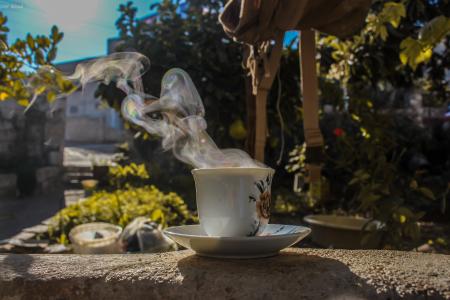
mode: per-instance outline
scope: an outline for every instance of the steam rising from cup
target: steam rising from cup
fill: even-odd
[[[113,54],[86,64],[78,65],[73,75],[68,78],[78,80],[82,85],[94,80],[108,83],[114,81],[119,89],[125,92],[127,96],[122,103],[122,114],[128,121],[144,128],[149,134],[159,136],[162,141],[162,149],[171,150],[176,158],[196,168],[243,167],[265,167],[262,163],[255,161],[244,151],[237,149],[219,149],[206,131],[205,110],[199,94],[189,75],[184,71],[178,68],[170,69],[162,78],[161,94],[159,98],[144,93],[141,76],[149,69],[150,65],[148,58],[138,53],[127,52]]]

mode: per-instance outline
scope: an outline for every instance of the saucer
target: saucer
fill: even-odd
[[[208,236],[203,230],[200,225],[188,225],[172,227],[165,229],[164,233],[173,240],[184,247],[194,250],[198,255],[203,256],[221,258],[232,258],[241,259],[267,257],[277,255],[279,251],[293,245],[303,239],[311,232],[310,228],[300,226],[276,224],[268,224],[260,236],[246,237],[228,237]]]

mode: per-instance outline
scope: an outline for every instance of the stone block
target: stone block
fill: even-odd
[[[17,131],[13,128],[4,129],[6,128],[0,128],[0,141],[5,142],[3,141],[9,142],[14,141],[17,137]]]
[[[15,246],[11,250],[12,253],[22,253],[26,254],[31,253],[29,254],[40,253],[44,253],[46,248],[48,245],[48,240],[40,240],[32,239],[24,240],[14,239],[10,239],[9,242],[10,245]]]
[[[55,151],[59,150],[63,142],[64,137],[65,119],[64,101],[50,106],[44,99],[40,99],[25,115],[23,112],[23,107],[18,106],[16,102],[12,101],[4,101],[0,102],[0,166],[4,168],[11,168],[11,161],[19,156],[21,160],[30,161],[38,165],[47,165],[50,160],[52,165],[60,165],[61,158],[55,153],[49,154],[49,151]],[[22,136],[24,140],[17,140]],[[12,164],[13,167],[17,164]]]
[[[7,157],[12,157],[13,155],[14,144],[9,142],[1,142],[0,145],[0,155],[2,159],[5,159]]]
[[[28,141],[26,145],[27,149],[27,154],[29,158],[40,158],[42,157],[44,152],[43,147],[41,144],[37,143],[28,143]]]
[[[29,232],[25,232],[23,231],[19,233],[11,238],[10,240],[16,240],[25,241],[33,239],[36,235],[36,233]]]
[[[17,178],[16,174],[0,174],[0,196],[7,197],[14,197],[16,196],[17,184]]]
[[[55,166],[48,166],[46,167],[39,168],[36,170],[37,192],[40,193],[45,193],[46,191],[50,191],[56,189],[61,186],[62,180],[62,168]]]
[[[29,233],[40,234],[47,233],[48,231],[48,226],[41,224],[39,224],[37,225],[23,229],[23,232]]]
[[[16,101],[12,100],[8,100],[0,102],[0,119],[11,121],[15,120],[21,122],[25,119],[25,115],[23,114],[24,108],[23,106],[19,106]]]
[[[41,255],[0,255],[0,299],[118,299],[305,299],[450,299],[450,257],[446,255],[417,253],[403,251],[304,249],[292,248],[283,251],[277,256],[262,259],[234,260],[213,259],[196,256],[192,251],[177,251],[160,254],[78,255],[67,254]]]
[[[14,127],[12,122],[10,121],[12,120],[0,119],[0,132],[5,132],[9,131],[14,130]]]
[[[45,166],[47,167],[38,168],[36,171],[36,175],[38,182],[47,180],[55,178],[60,176],[62,171],[61,168],[52,166]]]
[[[52,151],[48,152],[48,163],[52,166],[62,166],[63,160],[63,156],[62,151],[58,151]]]
[[[28,126],[27,131],[27,140],[32,141],[43,141],[44,139],[44,134],[43,125],[41,124],[35,124],[32,126]]]

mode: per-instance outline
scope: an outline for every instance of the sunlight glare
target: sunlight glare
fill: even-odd
[[[51,25],[56,24],[63,31],[77,31],[82,26],[87,23],[94,21],[97,15],[97,12],[102,0],[33,0],[33,6],[42,12],[46,17],[46,21]]]

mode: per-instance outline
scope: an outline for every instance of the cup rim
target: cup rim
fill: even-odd
[[[215,167],[211,168],[196,168],[191,170],[192,175],[199,174],[203,174],[207,173],[209,174],[213,173],[218,174],[222,174],[226,173],[231,174],[238,174],[243,173],[247,174],[253,172],[265,172],[275,173],[275,170],[269,167]]]

